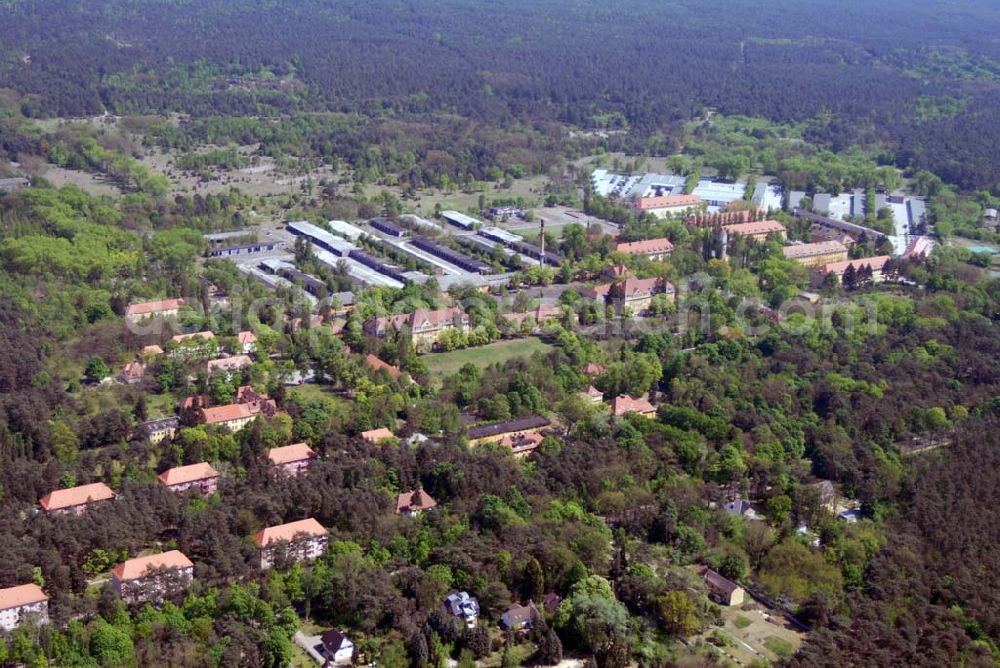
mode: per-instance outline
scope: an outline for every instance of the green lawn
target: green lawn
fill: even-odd
[[[780,658],[789,658],[794,654],[795,650],[794,646],[787,641],[776,636],[769,636],[763,640],[763,644],[767,649],[771,651]]]
[[[753,621],[743,616],[736,616],[733,620],[733,624],[739,629],[743,629],[748,627],[752,625]]]
[[[530,356],[536,352],[545,352],[551,349],[551,345],[543,342],[535,336],[529,338],[499,341],[486,346],[470,348],[444,353],[433,353],[424,357],[431,375],[439,377],[453,374],[466,364],[471,363],[479,367],[484,368],[496,362],[500,362],[513,358]]]

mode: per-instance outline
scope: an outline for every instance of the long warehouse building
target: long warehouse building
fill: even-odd
[[[315,252],[317,259],[324,264],[334,269],[338,269],[340,263],[344,263],[351,278],[364,285],[398,288],[403,288],[403,283],[372,269],[349,257],[341,257],[322,249]]]
[[[494,273],[492,267],[486,264],[443,245],[433,242],[429,240],[420,238],[421,239],[413,239],[412,245],[420,249],[437,256],[456,266],[473,273],[484,274]]]
[[[358,249],[355,245],[343,238],[305,221],[287,223],[287,229],[294,234],[310,239],[315,246],[340,256],[347,256],[352,251]]]

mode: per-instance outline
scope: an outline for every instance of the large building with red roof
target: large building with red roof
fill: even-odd
[[[104,482],[100,482],[59,490],[51,492],[40,499],[40,505],[43,511],[52,513],[81,515],[95,504],[114,499],[114,493]]]
[[[305,443],[299,443],[270,449],[266,455],[271,465],[281,472],[294,476],[308,469],[317,458],[316,452]]]
[[[625,253],[631,255],[639,255],[644,256],[652,260],[663,260],[673,251],[673,245],[667,238],[657,238],[638,241],[617,243],[615,247],[615,251]]]
[[[0,589],[0,630],[9,632],[26,623],[48,624],[48,598],[37,584],[25,584],[18,586]]]
[[[261,568],[266,570],[272,566],[281,554],[297,561],[319,558],[325,552],[328,542],[328,530],[313,518],[306,519],[266,528],[254,534],[253,539],[259,548]]]
[[[227,405],[201,409],[201,418],[203,423],[209,426],[219,426],[231,432],[239,432],[256,418],[258,411],[254,410],[251,404],[229,404]]]
[[[656,413],[656,409],[647,399],[643,398],[638,399],[626,394],[615,397],[611,402],[612,415],[619,417],[631,412],[637,413],[649,417],[655,417]]]
[[[126,320],[130,322],[139,322],[147,318],[162,317],[170,317],[177,316],[180,308],[185,304],[185,300],[181,298],[177,298],[132,304],[127,308],[125,316]]]
[[[159,554],[131,559],[120,564],[112,570],[112,585],[117,594],[127,603],[136,603],[151,600],[157,600],[177,593],[187,588],[193,577],[193,564],[181,551],[173,550]]]
[[[204,462],[190,465],[171,468],[157,476],[159,480],[170,492],[183,492],[194,490],[206,495],[214,493],[217,489],[220,478],[220,474],[209,463]]]
[[[729,235],[738,234],[747,237],[762,241],[770,234],[778,234],[783,241],[787,235],[786,229],[780,222],[773,220],[763,220],[765,221],[749,222],[722,226],[722,230]]]
[[[649,213],[659,218],[688,214],[704,208],[706,204],[701,198],[694,195],[681,194],[653,197],[645,197],[634,200],[633,209],[638,214]]]

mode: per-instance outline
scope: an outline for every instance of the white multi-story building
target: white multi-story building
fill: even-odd
[[[0,630],[11,631],[26,623],[48,624],[48,598],[39,586],[34,584],[26,584],[0,590]]]
[[[256,533],[253,538],[259,549],[261,569],[271,569],[282,550],[289,558],[299,561],[314,559],[324,555],[328,542],[328,530],[312,518],[266,528]]]

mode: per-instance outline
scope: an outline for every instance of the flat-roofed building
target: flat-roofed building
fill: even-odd
[[[131,305],[127,308],[125,316],[126,320],[130,322],[139,322],[148,318],[160,317],[164,318],[177,316],[180,308],[187,302],[182,298],[136,303]]]
[[[304,442],[268,449],[267,457],[271,465],[281,472],[294,476],[308,469],[317,458],[317,453]]]
[[[190,465],[175,467],[161,473],[158,477],[159,481],[171,492],[183,492],[194,490],[206,495],[216,492],[221,475],[209,463],[203,462]]]
[[[810,267],[848,260],[848,248],[838,241],[823,241],[818,242],[792,245],[783,247],[783,254],[788,259],[793,259],[805,266]]]
[[[193,578],[193,564],[181,551],[173,550],[159,554],[127,560],[112,569],[112,585],[117,594],[128,603],[135,603],[158,600],[185,591]]]
[[[48,598],[37,584],[25,584],[8,588],[0,589],[0,629],[9,633],[23,624],[48,624]]]
[[[787,235],[786,228],[779,221],[769,220],[765,221],[751,222],[728,225],[721,227],[728,235],[737,234],[759,240],[765,240],[769,234],[778,234],[783,241]]]
[[[253,539],[258,546],[261,568],[266,570],[272,567],[281,553],[296,561],[308,560],[318,558],[325,552],[328,542],[328,530],[313,518],[306,519],[266,528],[254,534]]]
[[[58,514],[69,514],[82,515],[91,507],[102,502],[114,499],[114,493],[103,481],[54,491],[40,498],[40,505],[43,511]]]

